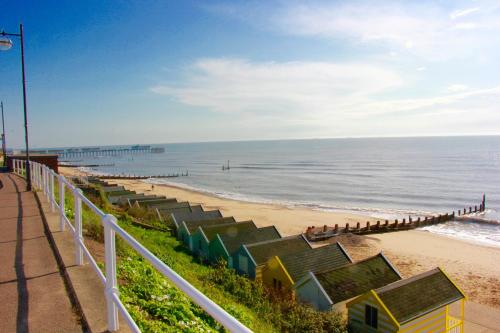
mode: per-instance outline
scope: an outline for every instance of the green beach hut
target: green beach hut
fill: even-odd
[[[312,248],[310,244],[303,234],[283,238],[250,244],[243,244],[233,256],[233,266],[238,273],[246,275],[252,279],[261,279],[262,270],[268,261],[272,256],[279,256],[301,251]]]
[[[208,219],[203,219],[183,221],[178,229],[178,233],[185,246],[187,246],[192,252],[193,248],[193,244],[192,235],[199,227],[215,225],[224,224],[236,224],[236,220],[232,217],[220,217],[222,218]]]
[[[318,310],[323,311],[336,310],[341,311],[345,311],[345,305],[348,301],[373,289],[379,288],[395,281],[401,280],[401,275],[381,252],[377,255],[355,263],[350,264],[331,270],[315,273],[309,272],[294,285],[295,293],[298,300],[304,303],[308,303]]]
[[[245,222],[232,223],[228,223],[213,225],[200,226],[192,233],[191,238],[191,242],[192,246],[191,251],[196,255],[200,257],[205,260],[209,258],[209,244],[214,238],[217,234],[232,236],[236,236],[241,233],[245,233],[252,230],[256,230],[257,227],[253,221],[243,221]]]
[[[190,209],[189,211],[171,212],[171,218],[173,223],[176,229],[177,239],[182,240],[185,235],[181,234],[180,231],[181,224],[183,221],[187,221],[208,220],[213,219],[222,218],[222,214],[219,210],[207,211],[193,211]]]
[[[248,244],[281,238],[280,234],[274,225],[272,226],[264,227],[253,230],[248,230],[243,233],[239,233],[235,235],[229,234],[218,234],[209,242],[209,260],[212,264],[222,260],[226,261],[229,268],[233,268],[233,256],[243,244]]]

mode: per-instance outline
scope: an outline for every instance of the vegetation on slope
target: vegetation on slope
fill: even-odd
[[[332,312],[319,312],[309,307],[298,303],[287,296],[268,290],[258,282],[253,281],[237,274],[224,263],[213,266],[204,265],[191,255],[178,240],[167,232],[145,229],[133,223],[138,219],[143,223],[158,227],[160,223],[153,214],[135,208],[126,210],[111,206],[101,191],[86,190],[84,194],[103,210],[116,216],[120,225],[135,238],[165,263],[190,283],[236,318],[256,332],[346,332],[345,325],[339,314]],[[133,250],[118,238],[117,246],[120,257],[118,264],[118,276],[120,287],[120,297],[139,326],[145,332],[210,332],[225,331],[222,327],[174,286]],[[87,208],[82,207],[84,236],[103,242],[102,227],[97,216]],[[73,218],[73,204],[71,196],[66,195],[66,204],[68,217]]]

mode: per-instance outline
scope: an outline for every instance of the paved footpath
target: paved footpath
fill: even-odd
[[[82,328],[79,322],[79,317],[74,311],[54,255],[44,231],[44,226],[34,193],[26,191],[25,181],[12,173],[0,173],[0,323],[0,332],[82,332]]]

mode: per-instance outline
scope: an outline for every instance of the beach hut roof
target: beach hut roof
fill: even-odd
[[[341,243],[334,243],[328,245],[312,249],[308,248],[299,252],[289,253],[279,257],[288,272],[293,280],[297,281],[301,278],[306,275],[308,271],[316,272],[330,270],[343,266],[352,262],[351,259],[340,244]]]
[[[311,247],[304,235],[300,234],[301,235],[296,235],[278,239],[269,240],[261,242],[249,244],[246,245],[247,250],[251,255],[256,264],[259,265],[264,263],[273,256],[283,256],[283,255],[297,252],[302,251],[307,249],[311,249]]]
[[[346,265],[342,267],[331,270],[315,273],[316,278],[330,298],[334,304],[341,302],[365,293],[370,290],[378,288],[401,279],[399,272],[395,269],[386,257],[381,252],[377,255],[358,262]]]
[[[206,220],[213,219],[221,218],[222,216],[221,212],[218,210],[214,210],[212,211],[201,211],[179,212],[173,212],[172,215],[179,224],[184,221]]]
[[[258,228],[253,221],[242,221],[244,222],[232,223],[228,223],[212,225],[206,225],[201,227],[203,232],[210,242],[217,234],[224,235],[235,236],[240,233],[245,233],[250,230],[255,230]]]
[[[253,230],[248,230],[244,233],[240,233],[236,235],[226,234],[219,234],[220,237],[229,255],[230,255],[237,251],[242,244],[249,244],[275,239],[282,238],[275,226],[272,226],[264,227]]]
[[[199,227],[206,226],[225,224],[236,224],[236,220],[232,217],[220,217],[222,218],[208,219],[203,219],[183,221],[185,224],[189,232],[192,233]]]
[[[436,268],[427,272],[402,280],[395,282],[375,290],[375,292],[397,321],[401,324],[406,323],[435,310],[464,298],[464,294],[444,272],[440,268]]]

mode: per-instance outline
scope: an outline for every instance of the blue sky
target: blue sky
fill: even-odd
[[[10,32],[16,31],[21,20],[25,25],[30,137],[32,147],[235,140],[376,136],[500,134],[500,3],[496,0],[418,1],[303,1],[282,1],[1,1],[0,28]],[[20,147],[23,141],[21,85],[18,42],[9,52],[0,52],[0,98],[5,104],[8,146]]]

